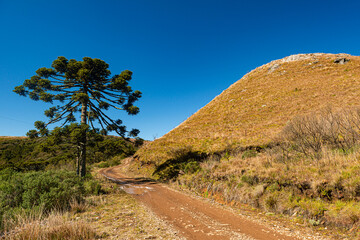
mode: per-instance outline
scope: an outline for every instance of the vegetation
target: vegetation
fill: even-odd
[[[360,58],[347,55],[311,54],[282,59],[260,67],[248,74],[175,129],[161,138],[147,144],[136,153],[135,160],[129,169],[171,183],[174,187],[190,189],[207,198],[211,198],[230,205],[245,204],[262,209],[268,213],[286,215],[296,222],[312,226],[331,227],[334,236],[345,229],[349,237],[360,238],[360,161],[360,109],[352,106],[358,104],[360,89],[354,85],[360,75],[359,68]],[[65,165],[79,157],[77,149],[82,140],[83,125],[74,124],[44,132],[47,137],[35,139],[0,139],[0,168],[11,168],[0,172],[1,179],[4,183],[0,187],[3,216],[3,228],[13,230],[23,213],[28,216],[37,211],[45,212],[55,208],[59,204],[51,196],[62,193],[56,199],[64,200],[61,206],[98,223],[104,231],[104,236],[116,237],[113,221],[119,214],[131,218],[137,236],[144,237],[141,223],[127,210],[122,209],[114,214],[114,209],[98,209],[94,206],[85,206],[83,199],[88,199],[89,193],[96,195],[104,191],[95,180],[90,178],[83,182],[68,172],[15,172],[36,169],[51,169],[55,166]],[[122,158],[134,152],[135,146],[113,137],[102,137],[95,131],[87,131],[88,161],[96,163],[95,167],[106,167],[118,164]],[[124,205],[123,199],[111,195],[107,203]],[[83,236],[95,237],[94,230],[85,226]],[[345,57],[351,60],[343,64],[334,64],[334,58]],[[52,187],[65,190],[55,193],[51,191]],[[39,189],[34,196],[29,189]],[[69,200],[69,191],[76,198]],[[48,174],[56,176],[53,183]],[[101,199],[97,206],[105,207]],[[280,65],[275,69],[271,69],[274,64]],[[40,221],[50,221],[42,217]],[[96,232],[102,232],[97,226]],[[68,175],[72,180],[66,181]],[[31,200],[35,206],[30,207]],[[47,190],[42,192],[43,185]],[[66,226],[66,222],[58,224]],[[84,210],[90,208],[91,212]]]
[[[35,138],[0,137],[0,160],[1,164],[0,179],[0,239],[85,239],[106,238],[110,235],[97,227],[92,226],[88,220],[93,218],[87,215],[99,206],[107,208],[110,203],[105,202],[101,199],[115,198],[119,201],[126,202],[124,194],[119,195],[118,189],[116,197],[112,195],[115,186],[109,187],[100,179],[92,177],[88,172],[85,178],[80,178],[75,171],[75,162],[77,155],[77,151],[73,143],[74,139],[71,134],[66,134],[73,128],[79,128],[78,124],[73,124],[60,128],[56,128],[45,137]],[[87,151],[89,163],[93,163],[91,168],[95,168],[99,163],[107,166],[120,164],[122,159],[134,153],[138,145],[142,143],[141,138],[127,141],[120,137],[104,136],[97,134],[91,134],[89,138]],[[86,212],[86,216],[79,219],[75,216]],[[129,217],[122,220],[127,225]],[[125,227],[130,234],[131,227]],[[139,214],[135,214],[133,218],[139,218]],[[149,224],[154,220],[146,220]],[[135,230],[134,235],[139,235]],[[115,205],[110,205],[115,209]],[[137,207],[139,212],[141,208]]]
[[[340,111],[335,111],[329,107],[324,109],[318,114],[313,114],[298,116],[289,123],[282,132],[279,140],[283,144],[285,144],[284,150],[290,149],[304,154],[306,157],[321,159],[321,154],[324,147],[344,152],[345,153],[353,149],[359,145],[360,137],[360,109],[358,108],[343,109]]]
[[[359,103],[360,89],[356,83],[359,76],[360,57],[340,54],[306,54],[293,56],[272,62],[254,70],[235,83],[179,126],[161,138],[141,148],[136,154],[131,170],[172,183],[176,187],[190,189],[202,195],[230,205],[245,203],[272,214],[277,213],[291,216],[292,220],[313,226],[332,227],[335,236],[337,227],[347,230],[347,235],[356,238],[360,236],[359,188],[360,130]],[[337,64],[334,60],[345,56],[349,61],[344,64]],[[190,167],[195,170],[186,171]],[[277,69],[272,68],[277,63]]]
[[[0,174],[0,179],[1,183],[0,188],[0,199],[2,212],[12,210],[21,207],[24,209],[29,209],[41,206],[46,211],[56,208],[64,209],[69,208],[71,198],[77,201],[81,201],[83,196],[85,193],[85,189],[81,181],[73,172],[61,171],[32,172],[24,173],[19,173],[9,170],[3,170]]]
[[[11,168],[19,171],[42,170],[56,168],[66,168],[70,170],[74,170],[78,152],[76,147],[71,141],[70,137],[65,137],[58,134],[59,133],[56,129],[56,134],[51,134],[47,137],[43,137],[34,139],[26,138],[12,138],[0,137],[0,170],[2,169]],[[88,160],[87,158],[88,163],[96,163],[109,160],[115,156],[117,156],[118,162],[122,159],[133,154],[136,150],[136,141],[133,143],[118,137],[106,136],[99,139],[90,138],[88,142],[87,154]]]
[[[111,73],[107,63],[99,59],[94,59],[84,56],[83,61],[69,60],[64,57],[58,57],[52,64],[52,68],[41,68],[36,71],[36,75],[24,81],[23,85],[15,87],[14,92],[22,96],[28,96],[33,100],[37,101],[39,100],[50,103],[57,101],[62,105],[54,106],[45,111],[45,115],[51,119],[46,123],[38,121],[34,123],[37,130],[32,130],[28,132],[28,137],[48,136],[47,126],[52,123],[56,123],[62,121],[63,125],[76,121],[76,113],[80,113],[81,125],[70,134],[76,134],[77,142],[79,173],[83,178],[86,173],[86,152],[88,132],[100,133],[105,135],[108,132],[114,131],[118,134],[123,137],[128,133],[129,136],[136,136],[139,132],[136,128],[128,132],[120,119],[112,119],[103,112],[111,108],[125,111],[132,116],[139,112],[139,108],[132,104],[141,97],[141,91],[133,91],[128,84],[132,77],[132,72],[128,70],[123,71],[121,74],[110,77]],[[94,126],[94,122],[98,122],[102,130],[100,131]]]
[[[89,178],[84,182],[77,176],[75,172],[71,172],[64,170],[56,171],[52,170],[43,172],[42,171],[21,173],[10,169],[0,171],[0,229],[9,231],[19,220],[19,216],[27,216],[31,215],[36,218],[49,215],[52,211],[66,211],[70,209],[72,203],[79,203],[83,202],[86,195],[95,193],[99,194],[101,191],[101,186],[95,181]]]
[[[251,146],[266,146],[272,141],[291,119],[298,115],[302,115],[325,108],[329,104],[335,108],[358,105],[360,101],[360,88],[357,83],[360,76],[360,57],[341,54],[337,55],[331,54],[307,54],[292,56],[271,62],[255,69],[236,82],[205,106],[199,110],[176,128],[162,137],[147,145],[136,153],[137,157],[137,164],[134,168],[142,167],[151,168],[143,171],[147,174],[152,173],[156,167],[172,157],[172,151],[187,146],[192,146],[192,151],[210,154],[220,152],[224,152],[228,149],[245,148]],[[333,61],[341,57],[345,57],[350,60],[345,64],[338,64]],[[280,65],[272,72],[271,67],[276,64]]]
[[[174,154],[174,158],[161,165],[166,167],[154,172],[155,177],[171,182],[175,187],[190,189],[208,198],[213,198],[223,203],[233,205],[246,203],[269,212],[290,215],[297,221],[313,226],[328,226],[350,230],[346,235],[354,237],[360,237],[360,205],[358,201],[360,197],[360,161],[360,150],[359,108],[353,108],[337,111],[327,108],[320,112],[296,117],[288,123],[272,144],[256,149],[236,149],[218,154],[203,155],[194,162],[194,156],[187,158],[190,147],[179,149],[182,154]],[[184,171],[189,166],[194,166],[191,171]],[[176,173],[175,169],[179,169]]]
[[[3,230],[0,235],[0,239],[12,239],[16,240],[25,239],[74,239],[78,240],[87,239],[116,239],[120,238],[137,239],[151,239],[155,238],[168,239],[180,239],[175,231],[170,228],[167,224],[159,219],[149,210],[138,204],[136,200],[121,190],[119,186],[100,177],[95,168],[93,172],[94,178],[89,178],[84,182],[73,172],[59,171],[51,172],[57,176],[63,176],[67,175],[75,178],[78,183],[86,193],[82,195],[83,201],[78,202],[71,199],[66,211],[61,211],[57,208],[46,213],[42,207],[37,207],[30,209],[19,209],[10,213],[6,213],[2,221]],[[101,184],[101,194],[89,194],[96,188],[90,188],[94,183]],[[42,177],[50,173],[33,173]],[[2,177],[9,170],[0,172]],[[12,173],[16,175],[21,173]]]
[[[99,237],[93,228],[84,220],[76,221],[71,217],[72,213],[84,212],[89,207],[88,198],[106,193],[100,183],[89,174],[81,179],[74,170],[78,152],[76,148],[77,135],[80,125],[74,123],[61,128],[56,128],[43,137],[33,138],[0,137],[0,231],[6,235],[0,235],[6,239],[93,239]],[[128,141],[120,137],[104,136],[88,131],[88,162],[92,163],[119,164],[122,159],[134,153],[138,145],[142,143],[141,138]]]
[[[38,216],[40,215],[32,216],[28,216],[22,217],[19,215],[16,223],[8,222],[12,225],[18,227],[16,229],[9,232],[5,232],[3,236],[0,239],[19,240],[28,239],[26,240],[53,239],[83,240],[87,240],[99,238],[92,226],[87,222],[83,220],[78,221],[71,219],[70,215],[57,212],[53,212],[45,218]]]

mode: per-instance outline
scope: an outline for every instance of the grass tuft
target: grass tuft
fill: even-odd
[[[5,232],[2,239],[17,240],[27,240],[56,239],[79,240],[93,239],[96,237],[96,233],[88,223],[82,220],[76,221],[70,219],[69,215],[58,212],[53,212],[46,218],[42,220],[41,216],[36,217],[32,216],[24,217],[20,215],[16,216],[17,226],[16,228],[10,231]]]

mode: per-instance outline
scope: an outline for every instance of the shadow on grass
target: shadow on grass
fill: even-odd
[[[140,185],[144,184],[148,185],[151,184],[155,184],[157,183],[154,179],[141,177],[135,178],[113,178],[109,176],[105,175],[104,175],[107,179],[117,184],[121,185],[125,185],[129,184],[134,185]]]
[[[186,147],[174,152],[174,157],[157,166],[152,175],[161,181],[166,181],[173,180],[177,178],[179,174],[185,173],[186,174],[195,172],[201,169],[199,164],[211,158],[220,161],[222,157],[227,156],[233,156],[241,154],[247,154],[246,156],[250,154],[255,155],[260,152],[267,148],[271,148],[273,146],[267,145],[265,146],[251,146],[243,147],[232,149],[227,149],[222,151],[210,153],[203,153],[196,151],[191,150],[191,148],[186,148]]]
[[[190,171],[190,172],[195,170],[201,167],[199,167],[199,163],[205,160],[208,156],[208,154],[193,151],[190,151],[179,154],[177,154],[177,156],[173,158],[168,160],[156,167],[156,169],[153,173],[153,176],[155,176],[161,181],[166,181],[177,178],[181,171]]]

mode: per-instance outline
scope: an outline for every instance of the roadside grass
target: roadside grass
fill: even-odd
[[[95,194],[85,197],[85,201],[71,201],[69,211],[61,211],[54,209],[50,213],[46,212],[41,208],[36,208],[26,211],[20,211],[8,218],[4,217],[3,222],[4,228],[4,232],[0,235],[0,239],[22,240],[43,239],[65,239],[74,240],[97,239],[181,239],[176,231],[174,230],[152,213],[149,209],[137,202],[134,198],[122,191],[118,185],[110,182],[96,172],[100,169],[93,167],[94,183],[85,184],[85,188],[94,192]],[[97,185],[100,182],[101,186],[101,191],[96,194]]]
[[[212,184],[209,192],[220,193],[226,203],[235,202],[246,203],[266,211],[302,217],[312,224],[327,226],[336,226],[348,229],[356,229],[359,225],[359,197],[358,193],[359,185],[358,175],[359,167],[359,153],[352,153],[348,155],[344,155],[327,150],[323,150],[324,157],[316,162],[305,158],[284,162],[266,153],[261,153],[245,162],[240,156],[235,156],[229,160],[218,162],[209,169],[209,163],[201,165],[209,175],[193,177],[197,179],[201,177],[201,183],[206,179]],[[198,183],[195,179],[190,179],[185,182],[185,186],[188,182]]]
[[[11,223],[17,226],[10,231],[7,231],[1,239],[18,240],[37,240],[58,239],[81,240],[94,239],[98,237],[90,224],[83,220],[76,220],[72,219],[70,213],[53,212],[45,218],[36,215],[30,216],[28,215],[24,217],[18,215],[15,223]]]
[[[176,180],[172,181],[171,185],[177,188],[189,190],[195,192],[203,197],[213,199],[220,203],[236,207],[244,204],[262,210],[266,213],[286,216],[294,221],[298,221],[310,227],[316,227],[320,230],[326,228],[330,229],[330,237],[350,237],[355,239],[360,237],[360,207],[359,198],[356,192],[358,188],[358,174],[353,174],[358,171],[359,162],[360,154],[356,153],[347,156],[332,154],[333,158],[320,160],[315,166],[310,161],[300,160],[289,163],[278,162],[265,152],[244,161],[241,154],[217,160],[206,160],[199,164],[201,169],[194,173],[180,174]],[[341,192],[339,190],[339,179],[344,179]],[[319,171],[317,166],[328,166]]]

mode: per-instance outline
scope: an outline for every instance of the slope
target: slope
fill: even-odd
[[[261,145],[268,143],[283,127],[290,119],[299,114],[303,114],[331,105],[335,107],[358,104],[360,97],[360,86],[359,82],[360,70],[360,57],[346,54],[329,54],[316,53],[294,55],[273,61],[257,68],[246,75],[216,97],[209,103],[177,127],[162,137],[147,145],[138,151],[137,155],[142,164],[159,164],[171,157],[172,153],[178,149],[186,147],[199,152],[211,153],[240,146]],[[345,61],[335,61],[346,57]]]

